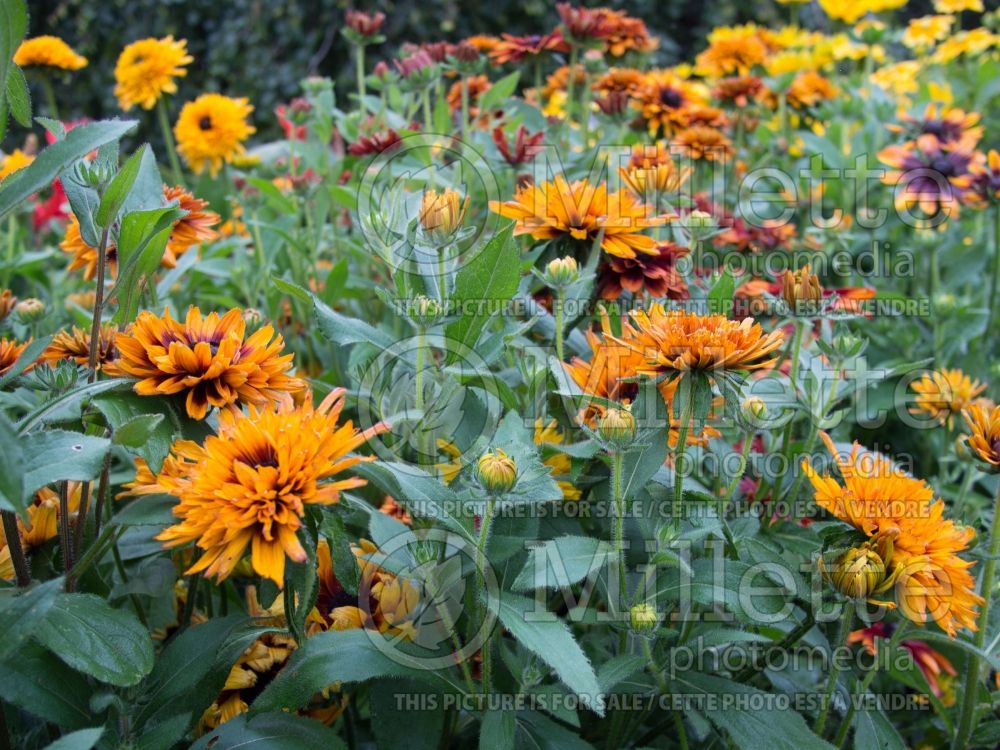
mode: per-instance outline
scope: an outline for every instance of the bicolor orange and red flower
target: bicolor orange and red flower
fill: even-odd
[[[293,364],[293,354],[282,354],[284,342],[271,326],[264,326],[247,337],[246,322],[240,309],[233,309],[221,316],[214,312],[203,317],[199,309],[192,306],[183,321],[174,320],[168,310],[160,317],[149,311],[141,312],[130,330],[115,336],[120,357],[106,367],[109,373],[140,378],[134,387],[137,393],[147,396],[184,394],[187,414],[194,419],[204,419],[211,407],[237,411],[242,403],[263,407],[270,402],[291,403],[290,393],[303,389],[302,381],[287,374]]]

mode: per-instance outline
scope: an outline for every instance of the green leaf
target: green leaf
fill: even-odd
[[[310,293],[319,329],[325,338],[338,345],[343,346],[359,343],[370,343],[382,349],[388,349],[394,345],[394,339],[387,333],[363,321],[336,312],[317,297]]]
[[[114,432],[112,441],[114,444],[137,448],[145,444],[153,434],[165,417],[161,414],[144,414],[133,417]]]
[[[193,750],[231,750],[237,748],[241,750],[315,750],[320,747],[326,750],[346,750],[346,745],[336,731],[313,719],[281,713],[267,713],[253,716],[239,715],[226,722],[191,746]]]
[[[801,715],[792,710],[771,707],[768,694],[760,690],[723,678],[692,671],[687,671],[672,679],[670,693],[684,694],[696,701],[693,705],[715,726],[727,734],[737,747],[746,750],[800,750],[805,747],[814,750],[832,750],[833,746],[818,737],[809,728]]]
[[[248,620],[243,614],[212,618],[203,624],[188,628],[172,639],[157,659],[155,666],[138,690],[139,709],[135,720],[142,725],[152,724],[157,720],[165,720],[178,712],[190,712],[194,717],[199,717],[221,690],[232,666],[247,647],[268,629],[248,627]]]
[[[23,71],[17,65],[11,65],[6,83],[6,100],[11,113],[21,126],[27,128],[31,128],[31,103],[30,92]]]
[[[574,638],[568,626],[554,615],[547,617],[538,613],[536,603],[532,600],[504,592],[500,600],[486,602],[490,607],[495,609],[501,623],[519,643],[551,666],[564,684],[578,695],[583,703],[600,715],[604,716],[604,700],[593,668],[589,660]]]
[[[511,710],[490,709],[486,711],[483,716],[480,729],[479,746],[480,750],[513,750],[515,746],[515,740],[517,732],[516,714]]]
[[[134,381],[124,378],[100,380],[76,388],[56,398],[46,402],[24,417],[17,425],[19,434],[23,436],[37,425],[49,421],[79,418],[81,405],[90,398],[101,393],[122,390],[131,389]]]
[[[57,578],[26,590],[6,589],[0,592],[0,632],[3,636],[0,640],[0,663],[16,660],[18,650],[23,643],[33,635],[48,613],[55,602],[62,585],[62,578]]]
[[[866,710],[859,710],[856,715],[854,724],[855,728],[854,745],[855,750],[906,750],[906,745],[890,721],[881,709],[872,711]]]
[[[708,295],[709,309],[710,313],[727,315],[731,308],[736,285],[734,276],[730,268],[727,266],[713,286]]]
[[[108,185],[101,198],[95,218],[97,225],[103,228],[109,227],[117,217],[127,198],[135,182],[143,157],[150,148],[144,144],[127,160]]]
[[[45,750],[90,750],[97,744],[104,732],[104,727],[96,727],[98,728],[82,729],[63,736],[48,745]]]
[[[69,166],[93,150],[109,142],[118,140],[137,125],[136,120],[104,120],[85,124],[71,130],[64,139],[52,144],[42,151],[30,165],[12,175],[0,184],[0,220],[29,196],[46,188]]]
[[[130,612],[114,609],[94,594],[59,594],[55,606],[50,610],[36,633],[37,639],[51,651],[72,667],[112,685],[126,687],[137,684],[153,667],[153,648],[149,632]]]
[[[515,591],[526,591],[538,588],[560,588],[584,580],[593,572],[602,569],[606,564],[613,551],[607,542],[587,537],[563,536],[530,547],[527,561],[511,587]]]
[[[347,593],[353,596],[357,596],[360,581],[357,560],[351,549],[349,536],[343,521],[336,512],[331,512],[324,515],[324,519],[321,530],[322,535],[327,539],[333,568],[336,572],[337,578]]]
[[[110,448],[110,440],[65,430],[55,429],[43,432],[33,433],[21,438],[25,458],[21,469],[24,474],[24,484],[22,497],[26,502],[38,488],[61,480],[89,480],[98,476],[103,468],[104,458]]]
[[[88,679],[68,666],[37,643],[27,642],[18,647],[17,656],[3,664],[4,679],[0,681],[0,698],[39,718],[67,729],[77,729],[87,727],[95,721],[95,716],[89,705],[89,699],[93,689]]]
[[[372,710],[371,724],[378,748],[405,748],[409,750],[437,750],[441,747],[446,713],[438,694],[428,691],[427,685],[411,680],[386,680],[373,684],[369,689],[369,698]],[[415,711],[406,711],[406,701],[412,696],[436,698],[436,704],[429,703]],[[406,720],[400,722],[400,716],[405,714]]]
[[[129,445],[146,461],[152,471],[158,472],[175,439],[182,431],[182,418],[173,404],[166,399],[150,398],[131,393],[117,393],[113,395],[101,394],[93,399],[94,406],[104,415],[113,431],[113,439],[115,443]],[[157,420],[155,424],[148,422],[145,428],[149,433],[141,440],[135,444],[127,433],[125,438],[131,442],[123,442],[120,432],[130,425],[128,431],[138,430],[142,419],[151,420],[154,416]]]
[[[170,207],[131,211],[122,219],[117,248],[119,267],[118,276],[108,298],[118,297],[119,308],[112,321],[121,325],[129,323],[138,312],[139,296],[145,284],[145,279],[158,269],[175,221],[185,214],[180,209]]]
[[[398,646],[377,646],[374,640],[383,638],[381,634],[361,629],[343,631],[327,631],[311,637],[295,651],[283,669],[263,691],[250,707],[250,716],[272,711],[295,710],[306,704],[314,693],[337,683],[365,682],[380,677],[408,677],[453,691],[453,686],[442,673],[407,666],[386,652]]]
[[[476,104],[481,111],[484,112],[503,107],[508,99],[514,92],[517,86],[520,74],[519,72],[513,72],[493,83],[489,90],[480,96]]]
[[[0,140],[2,140],[6,131],[7,117],[8,110],[7,95],[8,82],[15,67],[12,58],[25,34],[27,29],[28,18],[26,3],[22,0],[1,0],[0,5]]]
[[[445,334],[449,349],[447,364],[453,364],[465,350],[474,349],[483,329],[499,307],[498,303],[509,301],[517,291],[520,280],[518,248],[512,237],[512,223],[491,238],[481,250],[457,272],[452,299],[457,309],[462,311],[462,315],[446,327]],[[465,310],[463,303],[470,303]]]
[[[0,509],[25,514],[23,463],[23,451],[20,438],[17,434],[16,427],[0,412]]]

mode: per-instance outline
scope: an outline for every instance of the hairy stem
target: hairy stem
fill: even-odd
[[[2,518],[3,530],[7,546],[10,552],[12,563],[15,571],[15,575],[18,586],[25,587],[30,583],[31,577],[27,561],[20,537],[16,513],[12,511],[0,511]]]
[[[821,710],[816,722],[814,732],[822,738],[832,703],[832,699],[840,672],[839,661],[836,657],[835,651],[845,645],[849,635],[855,612],[855,606],[854,602],[848,602],[845,607],[840,624],[837,637],[832,647],[830,667],[830,672],[823,698]]]

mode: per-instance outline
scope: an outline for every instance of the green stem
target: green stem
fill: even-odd
[[[462,140],[466,141],[469,124],[469,96],[468,77],[463,74],[461,78],[461,126]]]
[[[46,75],[42,75],[40,79],[43,90],[45,96],[50,117],[55,120],[61,121],[56,98],[51,83]]]
[[[1,511],[3,530],[7,546],[10,552],[12,563],[14,567],[16,579],[18,586],[25,587],[30,583],[31,578],[26,556],[21,542],[16,515],[13,511]]]
[[[58,528],[65,572],[67,573],[66,584],[66,592],[73,592],[73,578],[69,574],[73,566],[73,556],[72,539],[70,527],[68,495],[68,484],[66,480],[59,482],[59,509]]]
[[[776,479],[775,490],[773,496],[775,501],[780,500],[785,477],[791,469],[792,451],[791,447],[792,439],[792,425],[794,418],[791,418],[785,426],[782,439],[782,454],[781,472]],[[798,380],[799,362],[805,325],[801,320],[796,319],[793,324],[795,331],[790,353],[790,372],[789,379],[797,400],[798,394]]]
[[[845,606],[836,640],[831,652],[830,674],[828,679],[820,712],[814,730],[817,735],[822,738],[832,703],[832,698],[840,671],[839,666],[839,660],[836,656],[836,650],[846,645],[855,612],[855,602],[849,601]]]
[[[97,252],[96,263],[95,299],[93,312],[89,350],[88,364],[90,371],[88,382],[96,382],[99,360],[101,322],[104,302],[104,293],[108,242],[110,229],[110,225],[103,229]]]
[[[846,741],[856,710],[856,701],[851,701],[846,715],[840,726],[833,742],[835,746],[842,747]],[[879,670],[877,661],[865,675],[856,694],[863,696],[867,691]],[[889,640],[888,650],[890,658],[901,639],[903,633],[908,625],[908,621],[904,620],[896,629]]]
[[[562,288],[556,288],[553,303],[555,330],[555,341],[556,355],[559,362],[564,362],[564,292]]]
[[[812,610],[808,610],[806,615],[802,622],[785,636],[780,642],[769,648],[765,657],[764,662],[765,664],[769,655],[793,646],[813,628],[815,624],[815,616]],[[761,670],[756,664],[752,663],[745,667],[732,678],[737,682],[744,682]]]
[[[570,135],[573,111],[575,82],[575,75],[578,53],[578,49],[575,43],[571,43],[571,47],[569,55],[568,76],[566,87],[565,118],[565,127],[568,145],[570,141]]]
[[[485,568],[487,563],[486,550],[489,538],[489,533],[495,509],[496,497],[491,495],[487,498],[485,510],[480,523],[480,532],[476,550],[476,562],[477,592],[485,592],[486,588]],[[492,690],[492,654],[491,650],[492,638],[490,637],[485,642],[482,649],[482,689],[485,694],[490,694]],[[487,604],[484,603],[481,607],[482,616],[480,622],[484,622],[487,615]]]
[[[366,96],[365,70],[365,48],[363,44],[357,44],[355,47],[356,73],[357,80],[358,102],[359,110],[363,116],[366,112],[365,98]]]
[[[720,511],[720,518],[724,517],[727,509],[744,474],[746,467],[753,437],[753,432],[749,430],[744,432],[743,445],[740,458],[737,469],[721,500]]]
[[[689,746],[683,721],[683,719],[679,711],[672,711],[675,728],[680,746],[681,750],[688,750]]]
[[[642,637],[643,652],[653,676],[656,681],[658,690],[661,695],[669,695],[670,691],[669,686],[663,676],[658,664],[653,655],[650,645],[650,639]],[[672,711],[673,720],[678,741],[682,750],[687,750],[688,746],[688,741],[682,717],[679,711]]]
[[[424,87],[422,94],[422,103],[424,119],[424,128],[425,132],[430,133],[432,128],[432,118],[430,100],[430,87]]]
[[[675,475],[673,503],[671,514],[679,530],[682,521],[683,476],[686,471],[685,461],[686,457],[686,445],[689,429],[689,425],[693,417],[695,388],[694,384],[688,383],[687,397],[681,411],[677,445],[675,449],[674,471]],[[690,373],[682,377],[691,377]]]
[[[17,235],[17,227],[16,214],[12,212],[8,219],[7,226],[8,227],[6,248],[5,263],[3,274],[3,281],[2,288],[5,289],[9,287],[10,279],[15,261],[15,255]]]
[[[415,408],[420,412],[420,430],[417,443],[418,463],[423,464],[432,463],[432,446],[428,445],[424,432],[426,417],[423,413],[425,407],[424,388],[428,344],[427,343],[426,329],[421,325],[418,329],[414,384],[415,388],[414,401]]]
[[[1000,555],[1000,487],[998,487],[994,507],[987,555],[984,565],[979,587],[979,595],[985,600],[979,614],[974,642],[977,649],[982,651],[986,643],[987,631],[998,555]],[[979,690],[982,681],[983,661],[979,656],[970,654],[967,658],[964,698],[958,727],[952,746],[953,750],[959,750],[965,748],[977,724],[975,716]]]
[[[628,600],[628,593],[624,544],[624,522],[626,507],[622,484],[624,456],[620,451],[616,451],[610,455],[612,467],[611,485],[614,516],[612,545],[617,562],[618,574],[618,600],[616,604],[616,609],[623,610],[623,603]],[[627,633],[623,627],[619,639],[619,652],[624,653],[627,646]]]
[[[988,323],[986,331],[994,331],[999,327],[995,319],[996,308],[998,295],[1000,295],[1000,203],[994,203],[994,231],[993,254],[993,271],[990,290]]]
[[[184,183],[183,171],[180,164],[172,132],[169,121],[165,98],[161,97],[156,106],[158,118],[163,136],[171,169],[174,175],[174,179],[177,185],[183,187]]]

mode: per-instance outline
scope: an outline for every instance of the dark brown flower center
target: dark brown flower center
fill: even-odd
[[[206,115],[200,119],[198,124],[200,129],[204,131],[210,130],[212,127],[212,122],[210,117]]]

